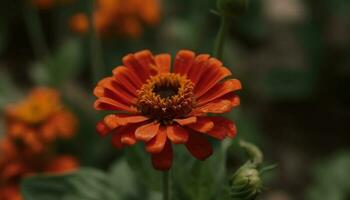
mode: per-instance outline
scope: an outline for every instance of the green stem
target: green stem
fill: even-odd
[[[245,149],[249,156],[252,163],[256,165],[260,165],[263,161],[263,155],[260,149],[255,145],[251,143],[247,142],[243,140],[241,140],[240,139],[239,144],[243,149]]]
[[[37,8],[31,5],[29,1],[24,1],[23,6],[23,14],[24,20],[28,30],[29,36],[31,40],[34,49],[35,55],[36,53],[37,58],[44,57],[49,55],[49,49],[47,43],[46,45],[45,37],[40,21],[39,14]]]
[[[220,27],[218,33],[216,37],[214,53],[214,55],[217,59],[222,60],[223,54],[223,52],[224,44],[227,32],[228,26],[228,17],[223,15],[221,17],[221,22]]]
[[[97,33],[94,23],[94,0],[91,0],[90,5],[90,21],[89,19],[90,27],[90,47],[91,65],[91,69],[93,84],[96,84],[101,77],[102,73],[101,73],[104,68],[102,48],[101,41]]]
[[[168,200],[172,199],[170,197],[170,175],[168,171],[164,172],[163,173],[163,200]]]

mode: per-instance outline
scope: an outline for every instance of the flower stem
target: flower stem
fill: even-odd
[[[90,28],[90,46],[91,66],[91,72],[92,76],[93,84],[96,84],[101,77],[101,73],[104,68],[103,63],[103,56],[101,44],[101,41],[99,37],[95,28],[94,19],[94,8],[95,0],[91,0],[90,3],[90,14],[89,18]]]
[[[45,36],[40,22],[39,15],[37,8],[31,5],[29,1],[24,1],[23,4],[23,12],[24,20],[28,30],[29,36],[31,40],[35,54],[37,58],[41,58],[49,55],[49,49],[47,44],[45,40]]]
[[[172,199],[170,197],[170,175],[168,171],[164,172],[163,173],[163,200],[168,200]]]
[[[214,50],[214,55],[217,59],[222,60],[223,55],[223,51],[224,45],[225,40],[228,27],[228,17],[224,15],[222,15],[221,18],[221,22],[219,30],[217,35],[216,38]]]

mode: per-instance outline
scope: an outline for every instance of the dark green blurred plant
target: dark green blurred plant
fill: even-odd
[[[326,160],[314,166],[315,167],[311,170],[314,178],[314,184],[310,186],[307,190],[306,195],[306,200],[318,200],[322,199],[337,200],[348,200],[350,197],[350,175],[349,171],[350,167],[350,151],[341,151],[343,152],[338,152]]]

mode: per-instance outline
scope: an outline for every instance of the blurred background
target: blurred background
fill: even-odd
[[[45,153],[45,161],[38,161],[2,141],[0,156],[9,157],[17,163],[21,160],[22,168],[15,167],[5,170],[10,161],[5,159],[0,160],[0,197],[12,189],[17,188],[22,175],[6,179],[25,172],[37,173],[70,169],[82,166],[108,171],[113,163],[126,159],[133,171],[140,171],[140,165],[148,169],[149,159],[136,148],[118,151],[112,147],[107,139],[102,139],[95,133],[95,124],[104,114],[93,110],[93,89],[98,80],[110,75],[113,68],[121,64],[121,56],[147,48],[154,53],[168,52],[174,56],[178,50],[189,49],[199,53],[212,53],[214,40],[219,26],[220,18],[211,11],[216,9],[216,0],[142,0],[97,0],[94,9],[92,0],[0,0],[0,136],[5,141],[12,138],[21,146],[30,146],[36,155],[42,155],[42,149],[49,148],[50,154]],[[350,200],[350,194],[350,94],[350,0],[250,0],[249,10],[243,16],[231,19],[229,33],[225,44],[224,63],[243,84],[243,89],[239,94],[241,98],[241,106],[230,113],[229,117],[237,123],[239,137],[255,143],[263,150],[267,164],[277,163],[278,167],[266,179],[265,184],[268,189],[260,198],[271,200]],[[237,147],[232,144],[224,162],[232,173],[241,164]],[[45,135],[44,145],[32,144],[34,140],[27,136],[31,130]],[[45,122],[49,128],[38,128],[38,121],[47,119],[50,112],[60,113],[54,122]],[[63,155],[64,165],[54,170],[47,166]],[[145,172],[141,175],[135,173],[132,178],[137,180],[155,176],[155,172]],[[25,110],[28,104],[47,105],[40,110]],[[40,112],[39,120],[32,116],[31,112]],[[184,188],[179,187],[178,193],[188,194]],[[34,124],[34,128],[27,130],[28,123]],[[158,189],[157,183],[145,181]],[[183,172],[173,171],[178,177]],[[175,167],[182,168],[180,160]],[[210,172],[205,171],[205,175],[210,177]],[[11,156],[13,152],[21,155]],[[126,180],[132,179],[124,174]],[[178,160],[191,158],[187,156]],[[57,127],[49,123],[61,125]],[[29,161],[31,166],[26,166]]]

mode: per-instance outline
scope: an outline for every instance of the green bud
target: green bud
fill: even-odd
[[[262,191],[263,187],[263,184],[260,176],[260,172],[256,169],[256,165],[249,162],[247,162],[247,163],[237,170],[230,181],[231,197],[234,200],[238,199],[243,200],[252,200],[256,198]]]
[[[231,16],[231,17],[235,16],[239,16],[245,13],[248,7],[248,0],[217,0],[217,6],[219,13],[225,16]]]

